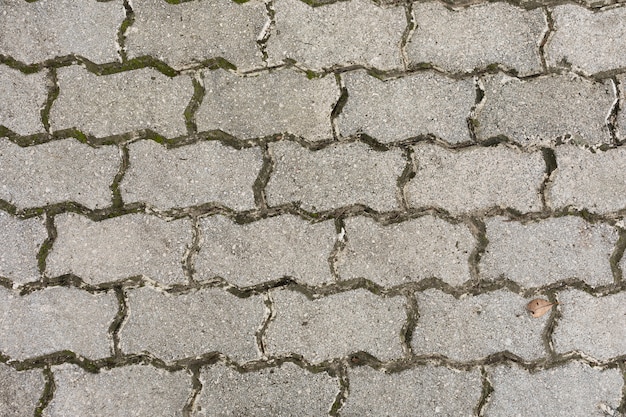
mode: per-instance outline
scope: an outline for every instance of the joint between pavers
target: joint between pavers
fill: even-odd
[[[128,146],[124,144],[119,145],[120,165],[118,171],[114,177],[112,184],[110,186],[112,197],[112,207],[115,209],[124,207],[124,203],[121,194],[120,185],[130,165],[130,158]]]
[[[617,146],[621,145],[620,138],[618,134],[619,130],[618,115],[622,109],[620,108],[620,104],[622,100],[626,100],[626,98],[621,97],[621,86],[619,81],[616,77],[612,77],[611,80],[612,85],[615,96],[615,100],[607,116],[606,123],[610,133],[611,139],[614,145]]]
[[[190,286],[193,286],[197,284],[195,277],[195,259],[199,252],[200,252],[203,241],[200,224],[200,219],[196,216],[191,216],[192,223],[191,227],[192,233],[192,237],[191,244],[188,244],[182,259],[182,268]]]
[[[481,379],[481,395],[477,404],[474,409],[474,415],[480,417],[484,416],[484,412],[489,402],[494,391],[494,388],[489,378],[488,372],[484,366],[480,367]]]
[[[191,417],[195,407],[195,403],[203,388],[202,383],[200,379],[200,372],[201,366],[193,365],[188,367],[191,373],[192,389],[188,398],[182,410],[183,417]]]
[[[46,267],[47,257],[51,250],[58,235],[56,227],[54,221],[54,216],[47,213],[44,214],[45,223],[45,227],[48,235],[44,241],[41,245],[37,254],[37,262],[39,271],[40,279],[45,280],[46,276]]]
[[[345,225],[343,217],[339,217],[334,219],[334,223],[336,235],[333,247],[328,257],[328,263],[331,274],[335,282],[339,282],[341,279],[338,270],[338,260],[342,253],[345,248],[347,241]]]
[[[414,32],[417,26],[416,23],[416,19],[413,10],[413,2],[407,1],[404,5],[407,24],[401,38],[399,47],[402,60],[405,71],[409,69],[410,61],[408,54],[406,50],[406,47]]]
[[[473,248],[468,257],[469,270],[471,279],[477,283],[481,281],[480,274],[480,261],[485,252],[489,242],[486,232],[486,226],[484,220],[476,217],[469,217],[466,221],[469,230],[472,234],[475,240],[474,248]]]
[[[406,301],[405,310],[407,318],[400,331],[400,342],[403,353],[407,359],[415,355],[412,347],[412,341],[413,333],[418,323],[420,315],[419,312],[419,307],[415,291],[406,291],[405,294]]]
[[[203,76],[201,72],[195,72],[191,78],[193,89],[193,94],[188,105],[187,106],[184,111],[184,118],[188,136],[193,137],[198,133],[196,118],[196,114],[201,105],[205,95],[205,90]]]
[[[407,161],[403,171],[397,179],[396,184],[396,197],[399,206],[402,211],[408,211],[410,207],[408,201],[406,193],[406,186],[416,175],[417,170],[414,155],[414,151],[412,147],[405,147],[403,150],[403,155]]]
[[[329,411],[329,415],[335,417],[339,416],[340,410],[345,404],[347,400],[349,393],[349,388],[350,384],[348,375],[347,374],[347,367],[345,363],[340,361],[336,363],[335,373],[338,383],[338,391],[334,401]]]
[[[58,81],[57,70],[54,68],[50,68],[48,71],[47,78],[48,84],[47,88],[48,92],[47,96],[46,101],[40,112],[41,119],[44,129],[46,133],[50,134],[50,121],[49,121],[51,109],[54,102],[58,97],[60,92]]]
[[[550,186],[552,183],[552,178],[553,174],[557,169],[558,167],[556,155],[553,149],[544,146],[541,150],[544,161],[546,167],[544,176],[544,180],[542,182],[538,191],[541,199],[541,203],[544,211],[551,211],[551,206],[548,200],[548,194]]]
[[[623,276],[623,271],[620,264],[626,249],[626,230],[620,227],[617,227],[618,235],[618,239],[616,243],[613,251],[609,259],[610,264],[614,282],[617,284],[622,282]]]
[[[267,16],[267,20],[257,38],[256,43],[262,55],[262,60],[266,68],[269,64],[268,62],[269,56],[267,50],[267,44],[271,36],[271,34],[275,26],[275,17],[274,0],[265,0],[265,7]]]
[[[343,79],[339,73],[334,74],[337,86],[339,90],[339,96],[337,100],[334,105],[330,115],[330,121],[333,138],[333,140],[338,141],[340,138],[340,131],[338,125],[337,120],[347,102],[348,98],[348,91],[346,87]]]
[[[546,58],[545,52],[545,48],[549,41],[556,31],[554,25],[554,19],[552,15],[552,11],[548,6],[544,6],[540,9],[542,9],[546,22],[547,26],[546,30],[543,35],[538,48],[539,50],[539,55],[541,62],[541,66],[543,70],[543,73],[548,73],[549,70]]]
[[[270,324],[274,319],[276,315],[273,298],[269,290],[265,292],[263,299],[264,309],[264,318],[262,323],[255,333],[256,345],[259,353],[263,359],[267,360],[269,356],[266,346],[265,340],[265,336],[268,328]]]
[[[126,33],[129,27],[134,23],[135,19],[135,14],[133,10],[129,0],[124,0],[123,5],[125,12],[125,17],[120,26],[117,33],[118,54],[119,54],[121,62],[126,62],[128,59],[125,42],[126,40]]]
[[[118,358],[122,356],[122,351],[120,345],[120,337],[119,333],[124,323],[128,320],[129,312],[129,308],[127,298],[124,289],[120,286],[114,287],[114,291],[118,304],[118,311],[108,330],[109,335],[111,339],[111,349],[112,355]]]
[[[269,207],[267,200],[266,188],[273,172],[275,163],[274,158],[267,142],[262,142],[260,145],[263,159],[261,168],[259,171],[258,175],[253,184],[252,188],[255,204],[262,214],[267,211]]]
[[[35,417],[42,417],[45,409],[51,402],[54,396],[56,390],[56,386],[53,373],[49,365],[43,368],[44,384],[44,388],[41,396],[38,401],[34,414]]]

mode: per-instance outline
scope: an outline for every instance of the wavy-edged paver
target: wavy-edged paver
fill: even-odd
[[[203,289],[183,294],[169,294],[150,287],[145,287],[128,291],[129,316],[120,331],[120,348],[126,353],[137,353],[148,351],[163,360],[170,361],[198,356],[206,353],[219,352],[240,363],[249,360],[258,359],[259,354],[256,343],[255,334],[263,323],[265,314],[263,300],[258,296],[239,298],[222,289]]]
[[[41,246],[44,242],[48,235],[42,218],[20,219],[0,210],[0,227],[2,239],[2,246],[0,246],[0,276],[11,280],[15,283],[20,284],[37,280],[39,276],[38,261],[37,257]]]
[[[0,126],[4,126],[19,135],[28,135],[44,132],[41,110],[44,106],[48,96],[47,86],[48,82],[46,73],[42,71],[31,74],[25,74],[17,70],[4,65],[0,65],[0,101]]]
[[[471,138],[469,133],[467,120],[475,101],[475,89],[473,79],[455,80],[434,72],[420,72],[399,78],[383,81],[362,71],[347,72],[343,77],[348,94],[348,98],[336,121],[341,136],[349,136],[359,133],[364,133],[384,143],[394,142],[418,136],[432,135],[451,143],[469,142]],[[403,103],[411,103],[407,107]]]
[[[263,161],[260,148],[256,147],[236,150],[217,141],[203,141],[190,145],[169,149],[151,140],[142,140],[129,145],[129,166],[120,184],[121,197],[126,203],[141,202],[160,209],[195,206],[210,203],[216,203],[238,210],[253,209],[255,205],[253,186],[261,168]]]
[[[183,283],[187,281],[183,268],[183,258],[192,241],[192,225],[188,219],[168,221],[146,214],[129,214],[96,222],[79,214],[67,213],[55,217],[57,236],[46,260],[46,274],[53,277],[69,273],[76,275],[88,283],[95,284],[125,279],[131,277],[141,275],[163,284]]]
[[[287,214],[240,225],[228,218],[220,215],[203,218],[200,223],[202,242],[195,263],[196,279],[208,279],[218,276],[237,286],[248,286],[282,278],[288,276],[303,284],[318,285],[334,281],[328,259],[333,249],[336,238],[334,223],[330,221],[312,224],[296,216]]]
[[[74,139],[59,140],[28,147],[21,147],[6,138],[0,138],[0,198],[20,208],[36,207],[65,202],[75,202],[83,205],[90,209],[103,208],[111,205],[112,201],[111,185],[119,168],[120,156],[117,148],[112,146],[96,148],[81,143]]]
[[[18,371],[4,364],[0,363],[0,415],[7,416],[32,416],[44,391],[45,382],[41,370],[34,369],[32,370]]]
[[[492,3],[485,3],[455,10],[449,9],[445,4],[433,1],[414,4],[413,11],[416,28],[405,48],[411,65],[423,64],[427,63],[451,72],[468,72],[484,69],[496,64],[500,64],[517,72],[522,76],[540,73],[542,69],[539,46],[548,27],[545,15],[541,9],[526,10],[504,2]]]

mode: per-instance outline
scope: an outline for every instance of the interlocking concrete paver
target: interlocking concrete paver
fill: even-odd
[[[107,75],[96,75],[78,66],[70,66],[58,69],[59,96],[52,105],[50,116],[51,129],[55,131],[75,128],[86,134],[103,137],[139,130],[148,129],[167,137],[179,136],[186,133],[184,112],[190,101],[194,90],[191,77],[184,75],[169,78],[151,67]]]
[[[347,73],[343,76],[348,93],[348,99],[337,119],[340,134],[345,137],[359,133],[365,133],[385,143],[397,141],[421,135],[434,135],[450,143],[457,143],[470,141],[467,119],[475,100],[475,89],[473,79],[454,80],[433,72],[417,73],[397,79],[382,81],[361,71]],[[402,103],[412,103],[405,107]]]
[[[46,73],[42,71],[34,74],[25,74],[17,70],[0,64],[0,99],[0,125],[5,127],[20,135],[28,135],[43,132],[44,126],[41,117],[41,110],[47,99],[47,82]]]
[[[331,209],[354,204],[363,204],[380,211],[398,209],[396,183],[407,163],[400,150],[377,151],[360,142],[333,145],[317,151],[311,151],[294,142],[286,141],[270,144],[270,149],[275,161],[274,169],[266,188],[268,204],[275,205],[297,201],[301,203],[303,208],[314,211]]]
[[[341,410],[341,416],[346,417],[377,416],[389,416],[406,417],[419,415],[428,416],[442,415],[451,416],[471,416],[481,394],[482,385],[479,372],[475,370],[461,372],[443,367],[425,366],[420,369],[409,369],[401,372],[388,374],[368,367],[360,367],[349,370],[350,391],[346,403]]]
[[[130,164],[120,185],[121,197],[126,203],[143,202],[161,209],[199,205],[207,203],[218,203],[237,210],[251,209],[255,207],[254,194],[252,188],[263,163],[260,147],[237,150],[215,141],[203,142],[172,149],[167,149],[154,141],[142,140],[129,145]]]
[[[281,0],[274,3],[275,15],[275,28],[271,31],[267,46],[268,60],[270,64],[278,64],[291,59],[314,71],[337,66],[359,65],[385,70],[402,69],[403,65],[400,47],[402,36],[407,24],[405,12],[401,6],[381,7],[368,0],[352,0],[348,2],[338,2],[318,7],[312,7],[299,0]]]
[[[68,213],[54,217],[58,235],[47,258],[46,267],[46,274],[53,277],[69,273],[75,274],[87,283],[96,284],[142,275],[163,284],[183,283],[187,281],[183,269],[183,257],[192,240],[192,228],[190,220],[182,219],[170,222],[157,217],[144,214],[131,214],[95,222],[78,214]]]
[[[118,311],[118,302],[112,293],[91,294],[78,288],[52,287],[23,296],[0,286],[0,335],[0,352],[18,360],[39,356],[65,350],[70,350],[79,355],[92,359],[96,359],[109,356],[111,340],[108,334],[108,329]]]
[[[129,317],[120,331],[120,346],[125,353],[136,353],[147,351],[166,361],[176,360],[212,352],[220,352],[234,360],[241,362],[258,358],[259,354],[256,344],[255,333],[262,325],[265,315],[263,300],[258,296],[239,298],[221,289],[204,289],[185,294],[175,295],[165,293],[152,288],[143,287],[128,292]]]
[[[307,299],[305,295],[291,290],[279,290],[271,292],[273,300],[275,317],[268,327],[265,337],[265,341],[268,352],[273,355],[301,354],[309,361],[318,362],[343,357],[355,352],[364,351],[383,361],[401,357],[400,331],[406,320],[405,299],[401,297],[382,297],[361,289],[357,289],[312,300]]]
[[[616,211],[626,208],[626,183],[619,178],[626,160],[626,152],[624,148],[611,149],[605,152],[599,151],[593,152],[573,146],[558,146],[555,151],[558,167],[552,176],[551,183],[546,190],[547,200],[551,207],[555,209],[571,206],[600,213],[604,213]]]
[[[614,409],[619,407],[623,383],[623,379],[619,369],[595,369],[584,363],[571,362],[556,368],[531,373],[513,364],[495,367],[489,374],[493,390],[490,401],[485,406],[485,416],[525,416],[539,412],[544,415],[565,416],[607,416],[598,407],[602,404]]]
[[[485,3],[462,9],[452,10],[442,3],[436,2],[414,4],[413,11],[416,27],[406,49],[411,64],[428,63],[451,72],[469,72],[486,68],[494,64],[501,64],[516,71],[521,75],[538,74],[542,69],[539,46],[543,37],[548,29],[546,18],[541,9],[525,10],[507,3]]]
[[[276,368],[263,369],[255,372],[240,373],[233,369],[221,364],[202,369],[200,376],[203,388],[196,402],[196,411],[193,415],[197,417],[238,416],[271,416],[293,417],[327,415],[339,390],[338,381],[325,373],[312,373],[288,362]]]
[[[405,189],[409,205],[415,207],[439,207],[453,213],[458,213],[484,210],[494,207],[508,207],[523,212],[537,211],[541,209],[540,187],[544,178],[545,165],[541,152],[524,152],[501,145],[487,148],[470,148],[456,151],[429,144],[418,144],[414,149],[414,159],[416,166],[416,175],[408,184]]]
[[[0,235],[2,242],[0,249],[0,276],[11,280],[16,284],[22,284],[27,282],[36,281],[39,277],[39,273],[37,256],[40,248],[44,241],[49,236],[41,218],[34,218],[22,220],[0,210]]]
[[[269,19],[264,2],[255,0],[241,4],[228,0],[221,0],[209,2],[192,2],[176,4],[169,4],[159,0],[144,0],[132,3],[134,14],[134,21],[127,31],[125,44],[129,59],[148,55],[162,60],[174,68],[179,69],[213,58],[224,58],[242,70],[263,67],[262,53],[256,42]]]
[[[344,220],[347,240],[345,248],[338,258],[337,265],[339,276],[343,279],[364,277],[384,286],[392,286],[435,276],[452,285],[461,285],[470,278],[469,263],[468,259],[475,245],[475,240],[467,227],[462,224],[454,225],[436,217],[426,216],[400,223],[383,226],[368,218],[362,217],[355,217]]]
[[[201,219],[200,228],[203,242],[195,262],[196,279],[209,279],[219,275],[231,284],[242,286],[249,286],[288,276],[303,284],[318,285],[333,281],[328,260],[336,239],[334,223],[330,221],[313,224],[292,215],[285,215],[257,221],[243,225],[237,225],[234,221],[219,215]]]
[[[593,82],[570,74],[564,75],[551,75],[525,80],[501,75],[485,76],[484,82],[485,94],[484,103],[476,109],[475,131],[479,140],[502,136],[523,144],[549,144],[561,139],[571,138],[575,143],[594,144],[610,143],[611,138],[607,123],[607,118],[615,100],[615,93],[610,83]]]
[[[571,278],[577,278],[593,286],[613,283],[613,277],[610,264],[610,258],[618,238],[617,230],[609,225],[598,223],[594,224],[588,223],[579,217],[569,216],[528,223],[515,222],[499,217],[487,220],[486,225],[488,245],[481,259],[480,268],[482,277],[489,279],[508,278],[525,287],[548,285],[556,281]]]
[[[34,146],[21,147],[4,138],[0,138],[0,198],[20,208],[36,207],[52,204],[72,201],[83,205],[90,209],[101,208],[111,205],[112,196],[110,187],[119,168],[120,158],[117,148],[110,146],[94,148],[71,139],[50,142]]]
[[[39,400],[43,392],[45,382],[42,374],[40,370],[17,371],[10,367],[0,363],[0,415],[19,417],[33,416]]]
[[[93,0],[74,2],[69,1],[39,0],[35,2],[26,2],[18,0],[3,0],[0,4],[0,27],[2,31],[0,38],[0,54],[9,56],[27,64],[37,63],[46,60],[73,54],[82,56],[93,62],[100,64],[119,60],[117,49],[117,31],[126,15],[121,2],[101,2]]]
[[[626,59],[622,52],[626,46],[626,27],[623,23],[626,18],[626,7],[615,8],[598,12],[586,9],[577,5],[561,5],[553,8],[551,12],[554,23],[554,31],[545,47],[546,61],[550,67],[571,67],[576,70],[591,74],[618,69],[626,67]]]
[[[283,69],[244,77],[224,70],[204,71],[205,96],[195,116],[199,131],[220,130],[235,136],[240,139],[247,139],[282,133],[290,133],[311,140],[332,139],[331,112],[340,95],[340,90],[335,80],[331,75],[320,78],[308,79],[305,73],[291,69]]]
[[[553,335],[555,352],[562,353],[574,350],[583,352],[599,360],[607,360],[613,357],[626,355],[626,293],[620,293],[597,298],[580,290],[568,290],[559,293],[558,298],[561,315]]]
[[[130,415],[140,417],[165,416],[183,417],[183,409],[192,390],[191,375],[184,371],[170,372],[147,365],[128,365],[122,368],[104,369],[97,373],[90,373],[72,364],[64,364],[53,368],[56,389],[52,400],[42,415],[51,417],[62,416],[94,416],[121,417]]]
[[[417,294],[419,318],[412,337],[412,346],[415,353],[421,355],[441,354],[455,360],[466,361],[477,360],[499,352],[508,351],[526,360],[538,359],[546,355],[541,337],[548,315],[538,319],[530,317],[524,307],[528,301],[516,294],[503,290],[457,299],[438,290],[430,289]]]

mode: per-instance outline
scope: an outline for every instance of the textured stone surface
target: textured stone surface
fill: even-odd
[[[330,117],[332,109],[339,97],[340,91],[335,80],[331,75],[320,78],[309,79],[305,73],[291,69],[283,69],[245,77],[224,70],[204,71],[205,96],[196,114],[197,126],[200,131],[213,130],[221,130],[240,139],[247,139],[282,133],[289,133],[303,137],[308,140],[332,139],[332,129]]]
[[[178,295],[167,294],[148,287],[129,291],[128,298],[130,313],[120,332],[121,348],[125,353],[136,353],[147,351],[166,361],[170,361],[199,355],[212,352],[220,352],[239,362],[256,359],[258,355],[255,337],[255,333],[263,323],[264,313],[263,300],[259,297],[239,298],[221,289],[206,289]]]
[[[185,75],[170,78],[151,68],[146,68],[99,76],[77,66],[70,66],[58,69],[58,83],[60,92],[51,109],[50,118],[51,129],[55,131],[64,129],[75,128],[86,134],[103,137],[144,129],[149,129],[168,138],[186,134],[184,112],[193,94],[193,86],[191,78]]]
[[[396,181],[403,171],[406,162],[400,150],[396,149],[384,152],[376,151],[363,143],[357,142],[345,144],[332,145],[321,150],[311,151],[294,142],[277,142],[269,145],[275,161],[274,169],[266,188],[269,205],[275,205],[297,201],[301,202],[303,208],[313,211],[324,210],[355,204],[363,204],[380,211],[398,209],[396,197]]]
[[[339,2],[314,8],[299,0],[282,0],[275,3],[275,26],[266,45],[270,64],[278,64],[288,59],[293,60],[313,70],[319,70],[336,66],[361,65],[385,70],[402,68],[403,64],[401,59],[400,42],[407,23],[404,9],[399,6],[383,8],[367,0],[354,0],[347,2]]]
[[[161,209],[199,205],[207,203],[218,203],[237,210],[253,209],[255,205],[252,187],[262,166],[262,156],[259,147],[236,150],[216,141],[202,142],[169,150],[154,141],[144,140],[133,143],[129,147],[130,165],[120,185],[121,197],[126,203],[140,201]]]
[[[420,369],[411,369],[389,374],[365,366],[348,370],[348,375],[350,383],[350,393],[345,405],[341,410],[341,416],[346,417],[379,416],[435,416],[439,415],[452,416],[470,416],[481,395],[482,384],[478,370],[461,372],[441,367],[426,366]]]
[[[39,0],[35,2],[26,2],[18,0],[1,0],[0,27],[2,31],[0,38],[0,54],[6,55],[28,64],[73,54],[82,56],[98,64],[119,60],[117,49],[117,32],[125,16],[124,8],[121,2],[75,1]]]
[[[19,135],[28,135],[43,132],[44,128],[41,118],[41,110],[47,100],[47,79],[44,71],[32,74],[24,74],[17,70],[4,65],[0,65],[0,107],[0,126],[4,126]]]
[[[305,295],[295,291],[287,290],[272,291],[275,315],[267,330],[265,340],[268,351],[274,355],[286,355],[292,353],[303,355],[307,360],[316,362],[343,357],[355,352],[365,351],[383,361],[397,358],[403,355],[400,343],[400,331],[406,319],[405,300],[402,296],[387,298],[373,294],[363,289],[357,289],[309,301]]]
[[[41,245],[48,236],[45,226],[41,218],[34,218],[22,220],[3,211],[0,211],[0,239],[3,243],[0,247],[0,276],[11,280],[15,283],[20,284],[37,280],[40,274],[39,273],[37,256]]]
[[[45,382],[42,374],[40,370],[17,371],[10,367],[0,363],[0,415],[20,417],[33,416],[39,400],[43,392]]]
[[[264,369],[254,372],[242,373],[221,364],[202,369],[200,376],[203,388],[196,402],[196,409],[193,415],[197,417],[238,416],[291,416],[295,417],[327,415],[339,390],[338,381],[325,373],[312,373],[288,362],[279,367]]]
[[[96,222],[77,214],[69,213],[56,216],[55,223],[58,235],[47,258],[47,275],[52,277],[68,273],[73,273],[89,283],[97,284],[142,275],[160,283],[167,284],[186,282],[182,266],[183,256],[192,239],[191,221],[184,219],[168,221],[144,214],[131,214]]]
[[[431,289],[417,294],[419,318],[412,337],[412,348],[417,355],[440,354],[454,360],[466,361],[477,360],[498,352],[508,351],[526,360],[540,359],[546,355],[541,338],[542,331],[549,314],[539,318],[532,318],[524,308],[529,301],[516,294],[503,290],[457,299],[438,290]]]
[[[263,66],[262,54],[257,44],[257,40],[263,28],[269,21],[264,2],[255,0],[240,4],[227,0],[221,0],[206,2],[192,2],[176,4],[169,4],[159,0],[143,0],[132,3],[134,14],[134,22],[127,31],[126,46],[129,58],[147,55],[160,59],[177,69],[202,62],[208,59],[222,57],[235,65],[241,70],[250,69]]]
[[[386,143],[423,135],[433,135],[451,143],[467,142],[471,139],[466,122],[475,100],[475,87],[472,79],[454,80],[433,72],[422,72],[400,78],[382,81],[362,71],[346,73],[343,77],[348,93],[348,99],[337,120],[339,131],[342,136],[349,136],[358,133],[364,133]],[[407,107],[402,103],[411,103]]]
[[[616,211],[626,208],[626,183],[621,177],[626,158],[626,152],[625,148],[610,149],[606,152],[598,151],[594,153],[590,151],[571,146],[558,146],[555,151],[558,168],[552,175],[551,184],[547,189],[547,200],[553,209],[569,206],[586,209],[593,212],[604,213]]]
[[[541,9],[525,10],[506,3],[485,3],[457,10],[450,10],[443,3],[433,2],[417,3],[413,8],[415,18],[416,28],[406,47],[407,54],[412,64],[427,63],[451,72],[470,72],[476,69],[483,69],[493,64],[499,64],[516,71],[521,75],[535,74],[542,70],[539,48],[542,38],[548,29],[546,19]]]
[[[95,148],[80,143],[73,139],[54,141],[34,146],[21,147],[4,138],[0,138],[0,197],[19,208],[34,207],[70,201],[81,204],[91,209],[110,206],[112,197],[110,187],[119,168],[120,157],[117,148],[110,146]]]
[[[414,147],[414,159],[416,166],[416,176],[411,180],[405,189],[409,205],[415,207],[439,207],[450,212],[457,213],[485,210],[492,207],[509,207],[522,212],[537,211],[541,209],[541,200],[539,190],[544,177],[545,165],[541,152],[524,152],[501,145],[487,148],[473,147],[458,151],[452,151],[436,145],[421,144]]]
[[[0,352],[18,360],[39,356],[69,349],[75,353],[91,359],[96,359],[110,356],[110,340],[108,329],[118,311],[118,304],[114,295],[110,293],[91,294],[81,289],[60,287],[55,287],[37,291],[25,296],[21,296],[0,286]]]
[[[53,368],[56,389],[52,401],[44,411],[43,416],[94,416],[120,417],[132,415],[138,417],[167,416],[183,417],[182,411],[192,390],[191,375],[184,371],[170,372],[147,365],[129,365],[121,368],[105,369],[96,374],[88,372],[74,365],[64,364]]]
[[[195,261],[196,279],[209,279],[219,275],[233,285],[248,286],[288,276],[301,283],[312,285],[319,285],[333,281],[328,260],[336,238],[334,223],[330,221],[313,224],[292,215],[285,215],[261,220],[240,226],[228,218],[219,215],[201,219],[202,244]]]
[[[554,7],[552,11],[552,17],[554,21],[554,31],[545,47],[546,61],[549,66],[556,66],[569,67],[590,74],[626,67],[626,58],[622,52],[626,47],[626,27],[623,23],[626,19],[626,8],[622,7],[597,12],[574,5],[563,5]]]
[[[621,293],[600,297],[594,297],[584,292],[576,290],[569,290],[559,293],[558,298],[561,315],[553,335],[554,347],[557,352],[562,353],[574,350],[583,352],[599,360],[607,360],[613,357],[626,355],[626,293]]]
[[[573,75],[549,75],[525,81],[500,74],[484,77],[485,95],[484,103],[477,108],[476,115],[477,124],[475,131],[479,140],[500,136],[504,136],[522,144],[549,144],[560,138],[570,138],[576,143],[594,144],[609,143],[611,139],[606,121],[615,99],[615,94],[610,83],[593,82]]]
[[[556,281],[571,278],[577,278],[593,286],[613,283],[613,278],[609,260],[618,238],[616,229],[606,224],[591,224],[578,217],[569,216],[544,220],[525,224],[498,217],[487,220],[486,224],[488,245],[481,259],[480,267],[482,278],[496,279],[502,276],[515,281],[524,287],[533,287],[551,284]]]
[[[565,416],[606,416],[598,406],[602,404],[614,409],[619,407],[623,383],[619,369],[609,369],[605,370],[595,369],[583,363],[572,362],[558,367],[531,373],[515,365],[495,367],[490,373],[490,379],[494,390],[485,408],[485,416],[529,416],[539,411],[542,415]]]
[[[459,285],[470,279],[468,258],[476,243],[467,226],[462,224],[454,225],[436,217],[425,216],[400,223],[383,226],[368,218],[362,217],[353,217],[345,220],[345,228],[347,240],[345,248],[338,259],[337,266],[340,277],[344,279],[363,277],[384,286],[392,286],[431,277],[437,277],[452,285]]]

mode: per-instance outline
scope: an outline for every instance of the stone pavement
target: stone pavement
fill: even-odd
[[[623,416],[626,411],[626,170],[626,6],[612,0],[411,1],[191,0],[0,0],[0,383],[0,416]],[[533,318],[524,308],[535,297],[558,304],[542,317]]]

